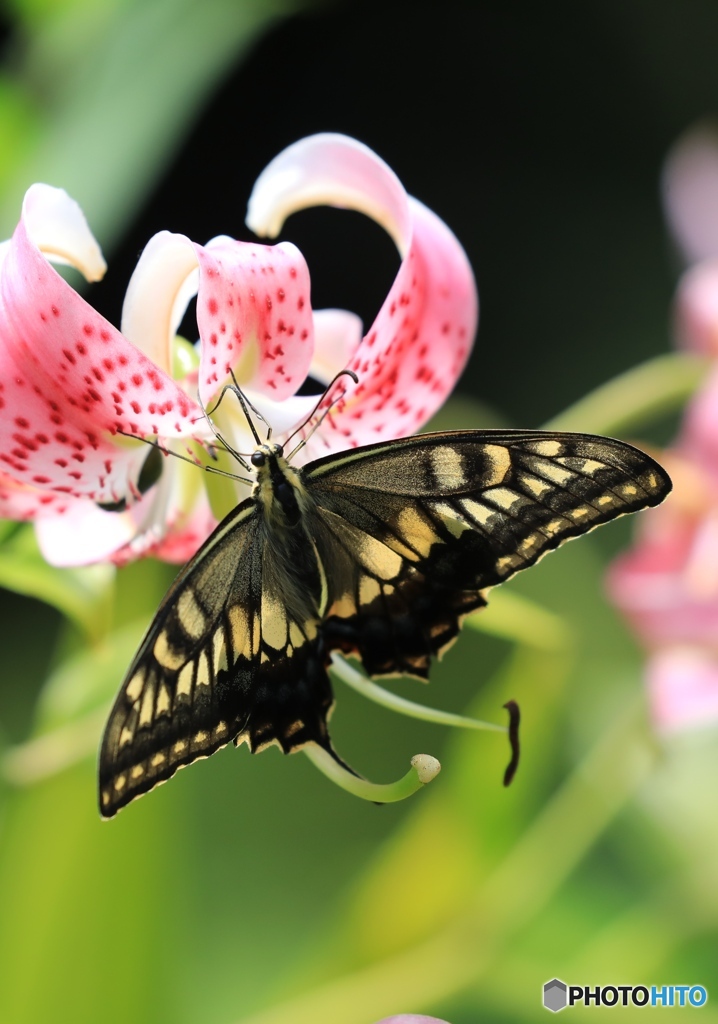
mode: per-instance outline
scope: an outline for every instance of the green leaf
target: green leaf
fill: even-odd
[[[17,593],[37,598],[55,607],[79,626],[90,641],[97,641],[109,627],[112,610],[115,570],[110,564],[61,569],[49,565],[41,555],[32,528],[26,527],[15,531],[0,545],[0,586]]]
[[[29,95],[40,93],[47,98],[43,130],[29,153],[16,162],[15,172],[4,191],[0,205],[0,238],[9,235],[17,221],[24,191],[33,180],[47,181],[63,186],[80,202],[94,232],[106,246],[120,233],[166,167],[209,94],[236,59],[272,21],[303,6],[296,0],[165,0],[117,0],[113,4],[64,3],[54,17],[41,17],[30,7],[30,40],[16,57],[20,69],[16,81]]]

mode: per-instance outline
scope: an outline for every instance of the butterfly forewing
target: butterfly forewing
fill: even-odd
[[[320,529],[317,544],[325,560],[336,567],[331,576],[331,599],[324,628],[327,642],[359,654],[369,674],[411,673],[425,678],[432,654],[440,653],[455,638],[462,616],[485,603],[484,591],[530,565],[550,549],[620,515],[659,503],[671,488],[667,474],[648,456],[623,442],[580,434],[486,431],[417,436],[320,460],[307,468],[307,484],[319,510]],[[377,544],[385,549],[383,560],[375,554]]]
[[[246,740],[254,751],[277,741],[286,751],[309,741],[327,743],[326,719],[333,698],[323,662],[317,657],[318,635],[317,601],[320,588],[316,557],[287,559],[287,553],[269,541],[254,500],[237,508],[180,574],[157,614],[128,673],[108,720],[100,755],[100,806],[103,816],[110,816],[127,803],[172,776],[179,768],[234,741]]]
[[[456,636],[463,616],[486,603],[485,592],[564,542],[620,515],[659,503],[671,488],[668,476],[649,456],[621,442],[589,435],[514,431],[471,431],[415,436],[325,457],[296,472],[266,446],[273,463],[253,497],[236,507],[179,575],[159,610],[128,673],[110,715],[100,754],[100,809],[105,817],[172,775],[179,768],[229,743],[246,740],[253,752],[275,742],[287,753],[308,743],[318,743],[333,754],[326,725],[333,699],[326,665],[334,648],[358,655],[369,675],[410,674],[426,678],[432,656],[443,652]]]

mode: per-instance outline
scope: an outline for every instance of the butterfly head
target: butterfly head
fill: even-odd
[[[258,470],[264,467],[271,467],[276,464],[278,458],[282,458],[284,453],[282,445],[265,443],[257,446],[251,457],[251,464]]]

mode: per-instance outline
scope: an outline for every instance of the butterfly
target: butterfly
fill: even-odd
[[[327,722],[334,702],[327,667],[333,650],[357,656],[370,676],[410,675],[426,679],[433,656],[440,656],[456,637],[463,617],[487,604],[485,593],[563,543],[621,515],[659,504],[671,490],[671,479],[651,457],[621,441],[585,434],[520,430],[470,430],[417,435],[351,449],[295,468],[278,443],[258,443],[250,459],[255,478],[252,494],[226,517],[177,577],[163,601],[131,665],[110,714],[102,741],[99,765],[99,810],[104,818],[171,777],[180,768],[229,744],[247,742],[253,753],[276,743],[286,753],[317,743],[342,763],[330,744]]]

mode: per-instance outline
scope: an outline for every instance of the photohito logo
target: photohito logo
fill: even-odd
[[[611,1006],[692,1007],[696,1008],[705,1005],[708,999],[707,989],[701,985],[672,985],[652,986],[608,985],[604,986],[592,985],[568,985],[559,979],[555,978],[543,985],[543,1004],[546,1009],[556,1012],[575,1005],[613,1007]]]

